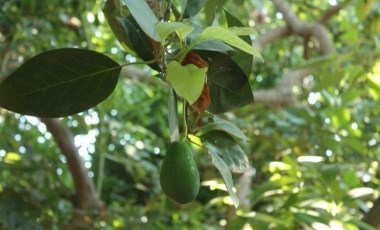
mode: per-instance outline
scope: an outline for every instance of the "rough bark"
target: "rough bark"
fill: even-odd
[[[255,102],[264,104],[268,107],[282,107],[291,106],[297,103],[292,90],[292,86],[301,81],[302,79],[311,74],[316,70],[309,68],[307,69],[291,70],[284,74],[284,75],[275,87],[267,90],[258,90],[254,92]]]
[[[376,228],[380,229],[380,195],[374,202],[372,207],[364,216],[362,220],[364,222]]]
[[[85,217],[99,214],[103,207],[103,203],[99,198],[92,180],[89,176],[88,172],[82,160],[74,143],[74,139],[69,129],[60,122],[59,120],[55,119],[42,118],[41,120],[46,126],[48,130],[52,135],[57,145],[67,160],[67,164],[72,175],[75,189],[75,193],[73,196],[72,201],[75,211],[71,223],[65,229],[80,229],[89,227],[88,218]]]
[[[293,34],[289,27],[285,26],[286,27],[279,27],[269,31],[259,37],[253,41],[253,46],[260,52],[262,52],[267,44],[270,44],[275,42],[278,40],[283,39]]]
[[[286,26],[276,28],[267,32],[256,39],[253,42],[254,47],[260,52],[262,52],[266,46],[279,40],[284,39],[292,35],[302,37],[305,41],[309,41],[311,37],[315,38],[321,56],[329,55],[335,52],[335,48],[333,43],[328,34],[327,30],[322,23],[326,23],[328,19],[338,12],[343,6],[341,5],[333,7],[324,13],[318,22],[314,23],[307,23],[300,20],[291,9],[287,2],[282,0],[271,0],[283,16]],[[255,103],[263,104],[268,107],[276,107],[291,106],[296,104],[295,96],[291,88],[303,79],[313,73],[317,68],[313,68],[290,70],[286,72],[274,88],[266,90],[262,90],[254,91]]]

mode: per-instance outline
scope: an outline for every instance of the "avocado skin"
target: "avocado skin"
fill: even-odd
[[[185,204],[190,202],[195,199],[198,193],[200,186],[200,181],[199,172],[195,162],[193,158],[191,148],[187,142],[183,141],[177,142],[172,142],[169,146],[161,168],[160,177],[160,183],[163,190],[166,195],[174,201],[181,204]]]

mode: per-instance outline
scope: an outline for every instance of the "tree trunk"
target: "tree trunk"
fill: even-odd
[[[88,172],[82,160],[74,143],[74,139],[69,129],[60,122],[59,120],[55,119],[42,118],[41,121],[46,125],[48,130],[52,135],[55,141],[62,153],[65,157],[74,182],[75,192],[72,199],[74,209],[74,213],[71,222],[65,229],[89,229],[91,222],[89,217],[100,214],[103,208],[103,203],[100,199],[95,189],[94,183],[88,174]]]
[[[379,228],[380,230],[380,195],[374,202],[372,208],[367,212],[363,218],[363,222],[364,222],[376,228]]]

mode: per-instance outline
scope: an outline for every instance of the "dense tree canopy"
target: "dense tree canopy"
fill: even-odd
[[[175,21],[180,24],[163,24],[157,39],[144,28],[136,15],[123,14],[125,8],[133,11],[129,0],[86,1],[70,0],[36,1],[0,0],[0,229],[73,229],[230,229],[377,229],[380,224],[380,134],[380,2],[373,0],[316,1],[206,0],[147,0],[154,16],[163,15],[163,21]],[[15,101],[5,101],[14,83],[6,85],[14,77],[34,77],[33,73],[20,70],[20,66],[43,52],[64,48],[80,48],[76,54],[77,70],[87,74],[85,65],[91,63],[102,71],[108,67],[114,69],[104,86],[114,82],[112,88],[104,89],[111,96],[99,97],[97,106],[78,103],[89,99],[74,90],[70,91],[71,100],[46,104],[50,98],[27,97],[21,111],[38,109],[36,113],[19,113]],[[169,81],[177,93],[192,105],[191,113],[202,114],[199,122],[196,116],[188,123],[206,123],[199,136],[190,135],[200,176],[201,187],[195,200],[186,205],[176,204],[163,193],[160,186],[160,170],[167,148],[173,137],[176,125],[194,135],[199,128],[173,123],[173,91],[165,81]],[[197,71],[207,66],[207,82],[211,92],[205,92],[205,71],[195,74],[202,84],[194,98],[194,90],[183,89],[172,73]],[[219,42],[194,45],[192,55],[181,56],[181,49],[191,43],[192,33],[187,37],[187,25],[194,27],[199,39],[218,38]],[[163,63],[154,58],[161,40],[166,52],[181,61],[168,65],[168,79],[162,70]],[[40,60],[46,70],[65,78],[68,73],[53,68],[55,57],[52,52]],[[232,31],[253,46],[245,49],[220,32]],[[99,64],[88,55],[89,51],[105,55]],[[228,180],[229,171],[223,173],[223,164],[229,164],[234,182]],[[182,67],[186,63],[192,63],[192,56],[198,61],[193,69]],[[217,154],[205,151],[204,147],[227,151]],[[60,63],[71,62],[60,55]],[[224,140],[220,145],[211,145],[216,140]],[[138,64],[118,67],[125,62]],[[240,203],[236,209],[235,193]],[[206,27],[216,30],[207,34]],[[209,112],[203,110],[204,102],[207,106]],[[164,28],[174,32],[166,34]],[[230,86],[218,88],[220,84]]]

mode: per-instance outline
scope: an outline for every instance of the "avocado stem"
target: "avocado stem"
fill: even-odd
[[[181,139],[184,140],[187,138],[188,133],[187,116],[187,103],[185,99],[183,97],[183,128],[184,126],[183,131],[183,135]]]

